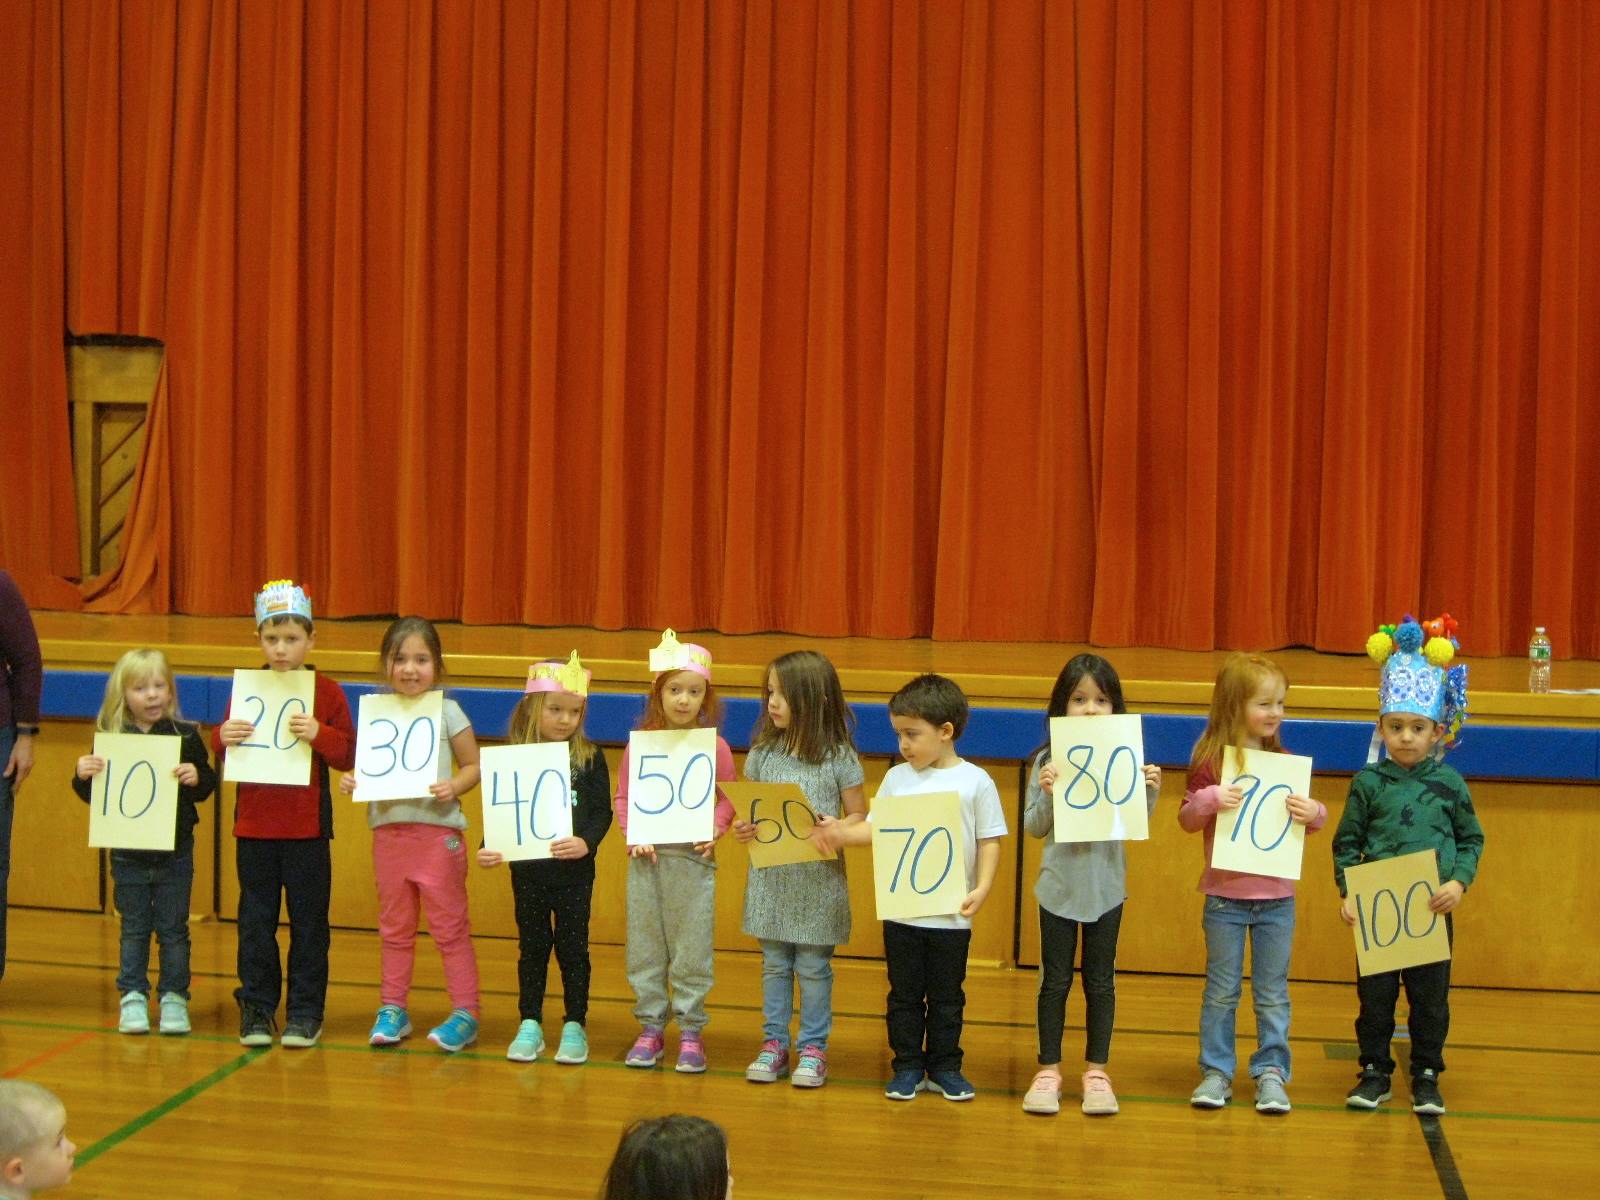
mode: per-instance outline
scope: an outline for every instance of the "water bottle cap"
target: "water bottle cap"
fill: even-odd
[[[1535,633],[1541,634],[1545,632],[1545,627],[1541,626],[1535,626]]]

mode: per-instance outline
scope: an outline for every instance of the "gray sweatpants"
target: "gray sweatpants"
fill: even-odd
[[[713,864],[687,849],[657,847],[657,862],[635,857],[628,862],[626,974],[636,997],[635,1016],[643,1026],[664,1027],[669,1015],[667,986],[670,972],[672,991],[671,1012],[677,1019],[681,1033],[698,1033],[708,1021],[705,1002],[713,981],[713,943],[715,870]]]

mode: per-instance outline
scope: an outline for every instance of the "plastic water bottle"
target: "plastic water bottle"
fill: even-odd
[[[1529,669],[1529,678],[1528,689],[1530,693],[1548,693],[1551,689],[1551,671],[1552,645],[1544,627],[1535,627],[1528,649]]]

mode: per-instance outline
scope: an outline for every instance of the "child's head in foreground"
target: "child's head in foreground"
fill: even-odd
[[[0,1080],[0,1194],[15,1197],[29,1196],[38,1191],[63,1185],[70,1179],[76,1147],[65,1135],[66,1118],[63,1104],[54,1094],[39,1085],[19,1080]]]
[[[602,1200],[732,1200],[732,1179],[725,1131],[716,1123],[697,1116],[673,1115],[636,1121],[623,1132],[600,1193]]]

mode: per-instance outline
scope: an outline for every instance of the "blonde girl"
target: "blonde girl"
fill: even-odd
[[[1295,880],[1213,868],[1211,863],[1217,811],[1236,809],[1244,799],[1240,787],[1220,784],[1224,751],[1228,746],[1282,752],[1281,730],[1288,682],[1280,667],[1262,656],[1236,653],[1226,659],[1215,684],[1208,723],[1192,754],[1187,791],[1177,817],[1185,832],[1203,832],[1205,863],[1198,889],[1204,894],[1203,923],[1207,947],[1207,973],[1200,1018],[1200,1081],[1189,1099],[1196,1108],[1220,1108],[1229,1102],[1236,1063],[1235,1016],[1240,995],[1246,937],[1251,942],[1252,996],[1257,1023],[1257,1047],[1248,1064],[1255,1083],[1257,1111],[1273,1115],[1291,1109],[1286,1087],[1290,1074],[1288,973],[1295,921]],[[1306,796],[1292,795],[1286,799],[1290,817],[1314,833],[1326,823],[1326,807]]]
[[[753,868],[747,874],[743,931],[759,940],[763,956],[763,1044],[745,1074],[750,1082],[771,1083],[791,1074],[790,1029],[797,978],[800,992],[800,1025],[791,1081],[797,1087],[821,1087],[826,1081],[828,1039],[831,1031],[832,956],[836,946],[850,939],[851,917],[843,854],[833,860]],[[802,650],[780,656],[767,666],[763,711],[752,734],[752,744],[743,769],[747,780],[799,784],[815,814],[837,819],[866,812],[862,768],[853,745],[854,719],[831,661],[816,651]],[[756,825],[736,820],[734,835],[747,844],[756,837]]]
[[[181,720],[175,682],[166,657],[157,649],[134,649],[123,654],[111,672],[95,727],[97,731],[181,737],[180,762],[173,772],[179,784],[174,847],[171,851],[111,849],[110,862],[121,929],[120,962],[117,984],[121,997],[119,1031],[125,1034],[149,1033],[149,939],[153,930],[159,943],[159,1032],[169,1035],[187,1034],[191,1028],[188,1010],[190,979],[190,940],[187,927],[193,874],[193,830],[198,821],[196,806],[213,792],[217,782],[199,726]],[[92,753],[78,758],[72,786],[79,797],[88,803],[94,778],[106,770],[106,760]]]
[[[373,832],[373,861],[379,899],[379,926],[382,943],[382,978],[379,1009],[368,1042],[376,1047],[397,1044],[412,1032],[407,1010],[420,908],[426,907],[431,936],[441,955],[452,1012],[428,1033],[428,1039],[451,1054],[477,1041],[479,1009],[479,976],[471,938],[466,884],[467,858],[463,835],[467,824],[458,798],[479,783],[478,747],[469,721],[457,702],[446,696],[442,702],[438,778],[423,797],[367,803],[367,820]],[[396,695],[419,698],[444,679],[445,667],[439,636],[431,621],[408,615],[395,620],[386,630],[380,649],[381,672]],[[352,772],[341,777],[341,791],[354,793],[357,776]]]
[[[552,840],[550,858],[510,862],[510,874],[519,939],[519,1028],[505,1055],[512,1061],[533,1062],[544,1049],[543,1006],[552,947],[560,964],[565,1015],[554,1062],[575,1065],[588,1060],[586,1021],[591,971],[588,942],[590,911],[595,874],[594,855],[612,822],[609,776],[605,757],[583,732],[590,677],[574,650],[569,662],[549,661],[531,665],[524,695],[511,716],[508,740],[514,744],[566,742],[570,755],[573,836]],[[498,852],[480,848],[477,855],[479,866],[494,867],[505,861]]]
[[[680,1034],[676,1071],[704,1073],[706,1062],[702,1031],[707,1021],[705,1001],[713,982],[714,844],[728,829],[734,816],[732,805],[718,789],[712,842],[628,846],[626,973],[636,996],[635,1015],[642,1029],[625,1059],[626,1066],[648,1070],[660,1062],[664,1052],[664,1029],[669,1013],[668,983],[671,987],[670,1013],[677,1018]],[[703,646],[679,643],[670,628],[649,658],[654,673],[641,730],[715,728],[722,711],[711,680],[711,656]],[[623,751],[614,808],[619,827],[626,835],[629,783],[629,751]],[[720,735],[716,741],[716,780],[726,782],[735,779],[731,750]]]

